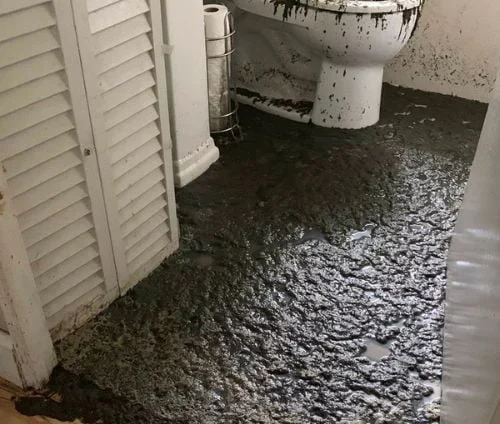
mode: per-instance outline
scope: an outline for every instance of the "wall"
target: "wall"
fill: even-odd
[[[498,330],[500,323],[500,292],[498,288],[498,276],[500,272],[500,205],[498,194],[500,147],[500,73],[486,117],[464,197],[449,251],[444,341],[443,380],[443,394],[441,406],[441,424],[500,424],[500,374],[498,370],[500,363],[500,334]]]
[[[398,57],[386,69],[386,81],[393,84],[452,95],[487,102],[496,77],[496,70],[500,49],[496,27],[500,19],[500,0],[427,0],[414,38]]]

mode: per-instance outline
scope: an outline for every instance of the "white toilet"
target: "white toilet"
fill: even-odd
[[[384,65],[397,55],[410,38],[418,21],[423,0],[376,0],[370,1],[348,0],[233,0],[238,8],[248,13],[246,23],[242,21],[243,34],[239,38],[246,37],[246,45],[239,46],[239,66],[256,68],[252,61],[259,62],[270,50],[275,57],[267,60],[275,63],[274,74],[288,74],[286,82],[280,83],[278,77],[273,76],[275,85],[290,85],[285,90],[288,94],[280,96],[297,100],[312,100],[313,104],[310,114],[302,112],[300,120],[309,120],[318,126],[344,128],[362,128],[375,124],[379,117]],[[262,96],[267,96],[267,91],[280,90],[260,82],[251,87],[243,83],[244,88],[252,88]],[[315,93],[308,98],[307,80],[316,79]],[[272,102],[265,106],[265,102],[252,102],[270,112],[275,112]],[[273,73],[269,70],[257,81],[264,81]],[[245,70],[241,69],[236,73],[245,81]]]

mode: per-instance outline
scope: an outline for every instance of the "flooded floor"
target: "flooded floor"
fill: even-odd
[[[182,238],[180,251],[166,261],[161,268],[108,309],[57,346],[62,366],[55,371],[49,389],[63,395],[62,404],[42,398],[21,400],[17,409],[29,414],[42,413],[62,419],[81,417],[87,422],[122,423],[340,423],[363,424],[406,423],[430,424],[439,422],[440,385],[447,251],[486,109],[483,104],[385,86],[383,116],[377,127],[356,131],[331,130],[291,122],[247,108],[240,109],[246,142],[221,148],[222,159],[197,181],[178,192],[178,209]]]

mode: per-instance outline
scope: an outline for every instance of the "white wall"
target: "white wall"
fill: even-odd
[[[498,24],[500,20],[500,0],[427,0],[414,38],[398,57],[386,69],[386,81],[393,84],[468,98],[487,102],[496,77],[496,69],[500,55],[500,36],[498,32]]]

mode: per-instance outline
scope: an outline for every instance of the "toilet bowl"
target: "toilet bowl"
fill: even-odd
[[[237,7],[245,12],[267,18],[257,24],[251,31],[269,39],[270,48],[274,48],[277,55],[283,44],[288,44],[288,51],[309,51],[311,67],[315,66],[315,56],[318,69],[308,73],[316,77],[316,85],[310,119],[314,124],[326,127],[349,128],[362,128],[375,124],[379,118],[384,65],[398,54],[411,37],[418,21],[423,0],[376,0],[370,1],[348,0],[233,0]],[[280,21],[282,31],[281,41],[271,40],[268,21]],[[282,56],[280,60],[284,68],[291,67],[286,64],[287,58]],[[273,33],[279,30],[274,27]]]

